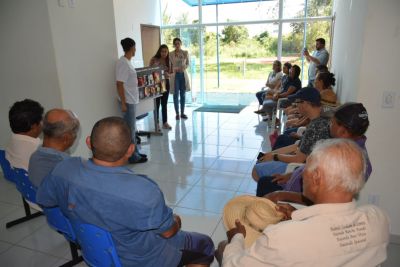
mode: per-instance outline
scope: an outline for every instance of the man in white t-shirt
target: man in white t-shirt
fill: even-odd
[[[140,153],[136,140],[136,106],[139,102],[139,93],[137,85],[138,84],[136,71],[131,62],[131,60],[134,56],[136,51],[135,42],[132,38],[126,38],[120,41],[125,54],[118,61],[116,65],[116,79],[117,91],[121,106],[121,110],[123,113],[124,120],[127,122],[131,129],[132,139],[132,143],[135,144],[135,150],[129,160],[129,163],[142,163],[147,161],[147,155]]]
[[[303,175],[303,188],[304,196],[312,201],[314,205],[297,210],[288,204],[279,204],[278,209],[285,214],[288,220],[277,224],[268,226],[263,230],[261,235],[249,248],[245,249],[244,242],[246,235],[245,228],[240,222],[236,222],[236,227],[229,231],[229,245],[225,242],[220,243],[217,255],[224,249],[222,262],[224,267],[249,266],[255,267],[276,266],[339,266],[343,267],[364,266],[376,266],[384,262],[387,256],[386,248],[389,241],[389,223],[387,215],[378,207],[370,205],[358,207],[354,199],[364,184],[366,165],[365,155],[356,143],[348,139],[327,139],[317,144],[308,158]],[[251,217],[247,223],[251,225]]]
[[[5,154],[6,158],[10,163],[12,167],[28,170],[30,155],[37,149],[40,144],[40,140],[38,137],[42,130],[42,121],[44,109],[38,102],[28,99],[21,101],[15,102],[9,111],[9,121],[12,132],[11,136],[5,150]]]

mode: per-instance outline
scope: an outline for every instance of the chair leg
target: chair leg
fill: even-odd
[[[39,211],[32,214],[30,210],[29,204],[26,201],[22,196],[22,198],[25,212],[25,216],[7,223],[6,222],[6,227],[7,229],[24,222],[28,221],[32,219],[40,216],[44,214],[43,213]]]
[[[60,266],[61,267],[70,267],[75,265],[83,261],[83,257],[78,255],[78,248],[77,244],[73,243],[74,242],[69,242],[72,259],[72,260],[69,261]]]
[[[26,217],[27,216],[31,216],[31,212],[30,207],[26,200],[22,197],[23,204],[25,212]]]

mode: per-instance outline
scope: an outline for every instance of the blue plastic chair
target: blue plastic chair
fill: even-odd
[[[94,267],[108,267],[112,266],[117,267],[122,267],[118,256],[116,251],[115,246],[110,233],[109,232],[91,224],[87,224],[72,220],[71,221],[72,226],[77,237],[78,242],[81,248],[82,254],[85,261],[89,266]]]
[[[25,199],[27,199],[33,203],[36,203],[36,190],[29,180],[28,175],[26,171],[22,169],[16,169],[12,168],[9,162],[5,157],[5,151],[0,149],[0,161],[2,169],[3,169],[4,177],[15,184],[18,190],[21,194],[24,208],[25,212],[25,216],[15,220],[6,223],[6,229],[32,219],[44,214],[41,212],[36,212],[32,214],[29,205]]]
[[[21,193],[24,198],[25,199],[33,203],[36,203],[36,188],[31,182],[28,175],[27,171],[23,169],[20,169],[16,168],[15,170],[14,168],[15,175],[15,179],[17,190]]]
[[[77,239],[71,224],[68,218],[64,216],[59,207],[55,207],[51,208],[44,208],[43,211],[46,216],[47,221],[50,227],[56,231],[62,234],[67,240],[69,242],[72,260],[67,262],[60,266],[72,266],[77,264],[83,261],[83,257],[78,255],[78,250],[79,248],[77,244]]]
[[[5,152],[4,150],[0,150],[0,164],[3,171],[4,178],[9,181],[13,183],[15,183],[14,174],[13,175],[13,170],[9,162],[6,158],[5,156]]]

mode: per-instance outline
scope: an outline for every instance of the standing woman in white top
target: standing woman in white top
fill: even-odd
[[[135,55],[136,49],[134,40],[130,38],[126,38],[120,41],[124,52],[124,56],[121,56],[116,65],[116,83],[118,95],[124,119],[127,122],[131,129],[132,142],[135,146],[135,151],[129,159],[129,163],[142,163],[147,161],[147,155],[140,153],[136,140],[136,111],[135,113],[136,106],[139,102],[139,93],[137,85],[137,76],[136,71],[131,62],[131,60]]]
[[[190,85],[188,75],[186,70],[189,65],[189,55],[187,51],[181,49],[182,41],[178,38],[174,38],[173,43],[175,50],[171,52],[169,57],[171,66],[172,73],[170,77],[170,92],[173,94],[174,106],[176,114],[176,120],[189,118],[184,114],[185,104],[185,93],[190,90]],[[178,97],[180,97],[180,109],[181,113],[179,113],[179,106]]]

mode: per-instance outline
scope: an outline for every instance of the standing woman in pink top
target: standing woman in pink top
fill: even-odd
[[[190,90],[190,85],[188,75],[186,70],[189,65],[189,55],[187,51],[181,49],[182,41],[178,38],[174,38],[173,43],[175,50],[171,52],[169,57],[172,73],[170,77],[170,82],[171,86],[170,91],[173,95],[175,112],[176,112],[176,120],[189,118],[184,114],[185,104],[185,93]],[[179,103],[180,102],[180,109],[181,113],[179,113]],[[178,97],[180,97],[180,101],[178,102]]]
[[[163,129],[172,129],[172,127],[168,124],[167,119],[167,108],[168,100],[170,89],[169,77],[170,69],[169,50],[167,45],[162,44],[159,48],[155,55],[150,60],[149,66],[160,66],[164,72],[166,91],[162,95],[162,97],[158,97],[156,100],[157,115],[159,112],[160,105],[161,105],[162,115]],[[158,117],[159,119],[159,114]]]

